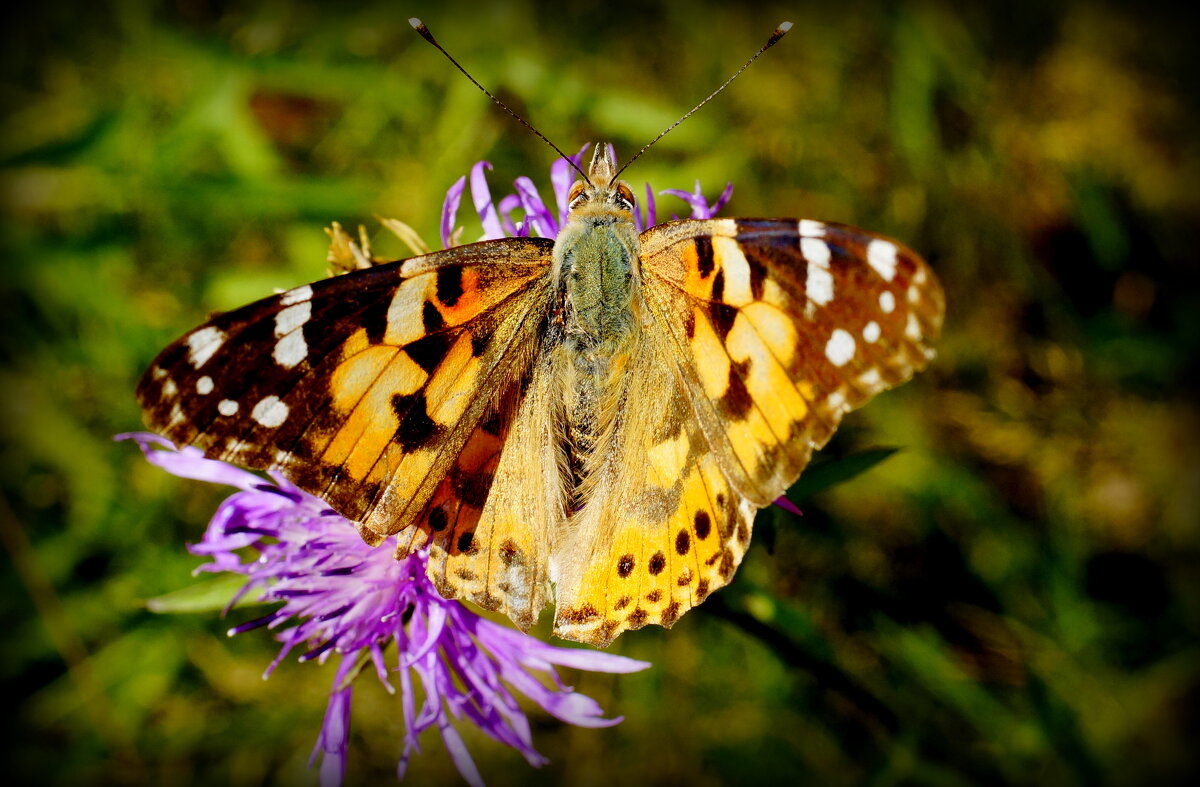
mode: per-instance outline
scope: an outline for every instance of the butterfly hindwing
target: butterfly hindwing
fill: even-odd
[[[684,381],[664,337],[650,331],[644,336],[643,352],[633,360],[618,410],[622,415],[603,454],[607,459],[582,509],[574,514],[570,532],[559,544],[554,558],[558,580],[555,634],[603,647],[623,631],[653,624],[668,626],[730,580],[749,543],[754,508],[729,484],[696,418],[691,413]]]
[[[149,425],[179,445],[198,445],[210,456],[258,469],[278,469],[308,492],[320,495],[374,541],[418,522],[427,502],[493,403],[475,392],[495,390],[523,372],[516,365],[528,361],[528,353],[513,351],[528,344],[537,322],[526,317],[545,308],[551,241],[514,238],[448,250],[375,267],[304,286],[213,318],[163,351],[139,384],[138,395]]]
[[[549,564],[552,534],[561,528],[565,515],[554,423],[554,379],[548,372],[544,356],[537,356],[538,342],[532,341],[526,349],[536,357],[525,375],[513,378],[498,398],[493,412],[480,423],[444,483],[445,494],[430,513],[446,523],[445,536],[432,542],[429,573],[444,595],[470,600],[489,610],[503,613],[522,629],[531,627],[551,596]]]

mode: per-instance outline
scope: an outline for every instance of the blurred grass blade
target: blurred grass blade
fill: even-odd
[[[146,608],[155,613],[184,613],[222,611],[228,605],[230,600],[245,584],[246,578],[237,574],[223,574],[145,601]],[[255,603],[252,597],[238,601],[234,608]]]
[[[856,477],[877,465],[896,453],[900,449],[892,447],[883,447],[864,451],[839,459],[822,462],[808,468],[786,494],[786,498],[792,502],[798,504],[827,489]]]

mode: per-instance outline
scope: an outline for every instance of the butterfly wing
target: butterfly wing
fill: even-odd
[[[692,411],[718,455],[723,470],[735,487],[758,507],[771,503],[796,479],[815,449],[825,445],[844,415],[880,392],[906,381],[932,358],[931,344],[940,332],[945,300],[935,275],[918,255],[894,241],[851,227],[812,221],[729,219],[671,222],[642,234],[642,261],[647,301],[678,354]]]
[[[556,560],[560,561],[556,634],[604,646],[621,631],[652,623],[670,626],[680,615],[730,580],[748,545],[755,511],[778,497],[798,476],[813,451],[826,443],[844,414],[886,388],[899,384],[927,363],[942,319],[942,294],[936,279],[921,258],[892,241],[846,226],[778,220],[690,220],[661,225],[643,233],[641,259],[644,296],[652,315],[619,412],[628,413],[607,451],[615,465],[595,487]]]
[[[527,344],[534,359],[525,375],[513,379],[500,397],[496,417],[483,421],[458,461],[482,462],[482,470],[472,474],[453,470],[450,478],[462,477],[472,484],[488,484],[487,497],[450,492],[446,497],[448,505],[458,507],[454,536],[430,548],[430,573],[446,595],[470,599],[486,609],[503,613],[524,630],[532,626],[551,595],[549,562],[553,536],[561,530],[565,519],[564,492],[559,462],[558,379],[549,369],[549,356],[541,350],[547,335],[543,325]],[[497,429],[503,429],[502,439],[491,435]]]
[[[149,426],[179,445],[198,445],[209,456],[259,469],[275,469],[355,522],[368,542],[413,527],[407,547],[421,546],[431,538],[455,552],[464,526],[488,497],[490,481],[481,471],[496,459],[514,409],[503,401],[532,360],[527,349],[548,306],[551,240],[516,238],[470,245],[383,265],[304,286],[213,318],[163,351],[140,382],[137,393]],[[448,488],[455,499],[434,496]]]
[[[729,581],[749,542],[750,526],[755,509],[736,493],[721,470],[709,440],[691,413],[684,379],[678,372],[678,358],[661,331],[642,332],[640,350],[633,355],[615,411],[617,420],[607,440],[596,448],[602,463],[593,472],[587,498],[556,547],[552,565],[557,579],[555,635],[603,647],[624,631],[653,623],[670,627],[678,617]]]

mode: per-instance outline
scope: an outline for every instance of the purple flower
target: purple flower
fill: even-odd
[[[732,194],[732,183],[728,183],[725,189],[714,204],[709,205],[703,195],[700,183],[697,179],[693,192],[674,189],[665,189],[662,193],[677,196],[689,203],[692,208],[691,218],[702,219],[711,218],[727,203]]]
[[[572,690],[555,674],[555,665],[611,673],[635,672],[650,664],[592,650],[556,647],[479,617],[458,602],[443,599],[425,574],[426,554],[419,551],[397,562],[393,538],[372,549],[361,540],[354,526],[323,503],[274,473],[271,480],[203,456],[199,448],[178,449],[154,434],[119,435],[118,439],[135,439],[150,462],[178,476],[233,486],[240,489],[220,505],[201,540],[189,550],[210,560],[197,571],[241,573],[247,581],[229,606],[248,594],[258,601],[281,603],[273,612],[230,629],[231,635],[266,625],[284,645],[264,677],[293,649],[301,650],[299,660],[323,663],[335,654],[339,661],[325,717],[312,759],[320,758],[321,785],[339,785],[344,777],[354,679],[370,668],[390,693],[398,690],[406,734],[397,773],[401,779],[422,731],[435,727],[462,777],[473,786],[483,784],[479,773],[452,721],[471,723],[499,742],[514,748],[534,767],[547,761],[533,746],[530,725],[515,696],[520,693],[558,719],[581,727],[616,725],[621,718],[608,719],[595,701]],[[423,700],[418,708],[414,682],[420,682]]]
[[[514,193],[503,196],[499,201],[494,200],[486,179],[486,170],[493,168],[489,162],[480,161],[473,166],[469,178],[472,202],[483,226],[481,241],[505,237],[534,235],[553,239],[567,220],[567,196],[574,177],[573,168],[561,157],[552,164],[550,177],[554,200],[552,208],[545,202],[530,177],[521,176],[514,181]],[[660,193],[675,195],[687,202],[691,209],[690,218],[701,219],[711,218],[727,203],[732,193],[732,183],[728,184],[715,203],[710,205],[705,198],[698,180],[692,192],[670,188]],[[469,180],[465,175],[451,186],[444,201],[440,227],[443,246],[448,248],[456,243],[455,219]],[[639,232],[657,223],[655,194],[646,183],[646,200],[641,210],[634,210],[634,221]],[[585,154],[591,143],[585,145],[570,159],[582,168]]]

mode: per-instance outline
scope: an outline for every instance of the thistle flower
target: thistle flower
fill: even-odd
[[[460,603],[442,598],[424,572],[428,554],[418,551],[397,562],[393,538],[374,548],[364,544],[353,525],[323,503],[274,473],[271,480],[203,456],[198,448],[175,449],[167,440],[147,433],[118,436],[136,441],[150,462],[177,476],[233,486],[240,489],[220,505],[200,542],[188,549],[209,559],[198,572],[234,572],[247,578],[229,606],[248,595],[261,602],[283,602],[270,613],[230,629],[230,636],[266,626],[284,646],[264,674],[266,678],[292,650],[301,650],[299,660],[323,663],[336,654],[339,663],[313,758],[321,758],[321,785],[340,785],[345,771],[354,678],[370,669],[390,693],[399,692],[406,733],[397,775],[402,779],[421,732],[435,727],[457,768],[468,784],[481,785],[483,781],[452,720],[469,722],[494,739],[519,751],[533,767],[548,762],[533,746],[530,724],[516,697],[520,693],[556,718],[579,727],[603,727],[619,723],[620,718],[605,718],[597,702],[569,688],[554,671],[555,666],[610,673],[629,673],[649,667],[648,663],[587,649],[557,647],[480,617]],[[421,683],[425,700],[417,708],[414,681]],[[536,673],[548,674],[553,686],[547,687]]]
[[[276,472],[267,479],[149,434],[118,435],[136,442],[150,462],[177,476],[232,486],[239,490],[221,504],[200,541],[188,549],[209,560],[197,572],[233,572],[247,579],[226,610],[243,598],[280,604],[271,612],[230,629],[230,636],[266,626],[283,646],[264,674],[266,678],[289,653],[300,650],[299,660],[323,663],[335,655],[339,663],[312,761],[320,760],[321,785],[340,785],[345,772],[354,680],[371,670],[389,692],[399,693],[406,733],[397,773],[401,779],[422,732],[435,727],[463,779],[475,786],[483,782],[453,721],[471,723],[492,738],[519,751],[533,767],[548,762],[533,746],[530,724],[516,697],[519,693],[559,720],[582,727],[612,726],[622,719],[606,718],[595,700],[577,693],[557,676],[556,666],[611,673],[629,673],[647,668],[648,663],[591,650],[550,646],[530,636],[481,618],[459,602],[443,599],[426,575],[427,552],[418,551],[396,561],[394,537],[373,548],[363,543],[353,524]],[[551,168],[553,207],[546,203],[529,177],[517,178],[513,192],[494,202],[486,180],[487,161],[476,163],[469,176],[472,203],[481,220],[484,239],[536,235],[553,239],[567,219],[566,197],[573,178],[569,163],[558,159]],[[331,229],[330,261],[342,272],[375,264],[364,230],[356,242],[336,224]],[[463,232],[454,222],[469,179],[464,175],[447,191],[439,230],[444,247],[457,245]],[[692,218],[708,218],[728,200],[732,185],[710,206],[696,185],[695,192],[671,191],[690,205]],[[643,209],[634,214],[639,230],[656,223],[654,194],[648,185]],[[383,222],[418,252],[428,249],[415,232],[398,220]],[[580,166],[586,145],[572,159]],[[424,690],[419,708],[415,682]]]
[[[535,235],[554,239],[567,220],[567,196],[574,178],[572,166],[562,159],[557,159],[551,166],[551,184],[554,197],[553,210],[542,198],[532,180],[524,175],[514,181],[514,193],[506,195],[497,202],[493,200],[486,179],[486,172],[493,168],[488,161],[479,161],[473,166],[469,178],[473,206],[480,217],[483,227],[482,240]],[[448,190],[443,206],[441,225],[441,239],[445,247],[456,245],[461,232],[455,230],[455,218],[468,182],[468,176],[462,176]],[[661,193],[681,197],[691,208],[690,218],[709,219],[727,203],[732,193],[732,183],[728,183],[716,202],[710,205],[705,199],[698,180],[692,192],[669,188]],[[634,214],[635,226],[641,231],[658,223],[654,190],[646,183],[646,200]],[[589,142],[569,159],[582,168],[584,154],[590,146]]]

